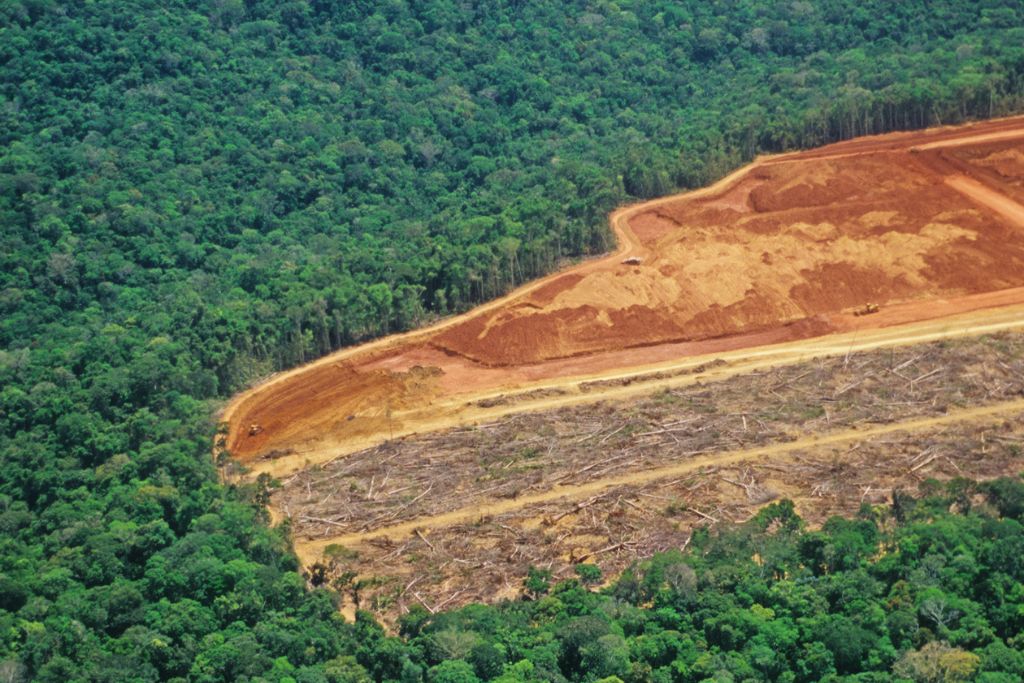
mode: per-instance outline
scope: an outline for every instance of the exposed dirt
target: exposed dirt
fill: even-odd
[[[598,381],[640,367],[773,344],[772,354],[795,340],[823,337],[852,345],[867,338],[900,342],[878,329],[1024,302],[1024,208],[1019,204],[1024,168],[1020,161],[1024,119],[1015,118],[962,127],[866,138],[801,153],[761,159],[706,189],[620,209],[610,219],[621,243],[617,253],[535,282],[502,299],[427,329],[351,349],[275,378],[238,397],[226,410],[228,451],[242,461],[280,474],[401,434],[465,422],[516,408],[500,397],[512,392],[545,391],[549,404],[594,399],[578,389],[581,380]],[[856,318],[852,312],[870,302],[881,306],[881,313]],[[789,363],[814,346],[809,343],[789,346]],[[989,323],[988,314],[956,324]],[[639,266],[621,263],[632,256],[643,259]],[[259,434],[249,436],[250,425],[259,425]]]
[[[968,175],[984,178],[986,183],[1000,187],[1000,191],[1018,203],[1024,202],[1024,144],[1019,142],[1015,144],[990,144],[961,148],[943,150],[942,157],[951,163],[958,164],[962,170],[966,164]]]

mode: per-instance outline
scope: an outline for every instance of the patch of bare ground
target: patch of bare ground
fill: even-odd
[[[517,415],[501,421],[394,441],[306,470],[285,480],[272,498],[274,507],[291,518],[298,548],[308,566],[322,560],[327,575],[387,618],[420,601],[430,609],[515,595],[529,564],[547,567],[564,577],[578,561],[596,562],[612,574],[637,557],[684,544],[694,525],[742,519],[778,496],[793,498],[808,520],[857,509],[861,502],[881,503],[894,486],[915,486],[926,477],[991,477],[1020,470],[1024,418],[1013,413],[998,416],[998,406],[1019,404],[1024,392],[1024,333],[1009,333],[828,358],[665,391],[637,399]],[[960,411],[995,406],[982,421],[956,421]],[[657,475],[689,462],[695,467],[679,477]],[[905,423],[917,422],[913,433],[900,431]]]

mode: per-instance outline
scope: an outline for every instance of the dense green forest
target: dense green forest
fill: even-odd
[[[308,591],[282,531],[266,528],[258,489],[222,487],[209,456],[216,402],[261,374],[315,357],[331,349],[467,307],[543,272],[610,246],[604,214],[618,203],[708,181],[755,154],[868,133],[1010,113],[1024,105],[1024,10],[1018,0],[610,2],[399,0],[163,0],[7,0],[0,10],[0,680],[384,681],[569,680],[805,680],[945,661],[987,681],[1019,680],[1022,611],[1019,482],[988,492],[1002,513],[945,514],[937,504],[895,531],[871,521],[835,522],[820,534],[746,530],[694,542],[702,553],[653,561],[601,595],[576,585],[546,586],[538,573],[528,591],[540,599],[405,622],[403,639],[387,637],[368,619],[343,625],[328,591]],[[759,542],[762,564],[751,563],[749,548]],[[670,566],[680,585],[656,578]]]

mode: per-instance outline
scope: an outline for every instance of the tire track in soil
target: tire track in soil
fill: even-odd
[[[301,562],[307,566],[318,560],[329,545],[356,546],[377,538],[407,536],[423,530],[470,522],[480,518],[499,515],[536,505],[563,500],[567,502],[594,495],[619,486],[645,484],[662,479],[688,474],[705,467],[731,465],[746,461],[804,451],[812,452],[823,447],[867,440],[896,433],[919,431],[958,423],[995,421],[1006,415],[1024,412],[1024,398],[987,406],[959,410],[940,416],[892,423],[876,427],[848,429],[827,435],[802,438],[794,441],[697,457],[675,464],[603,478],[577,485],[560,487],[519,498],[454,510],[433,516],[420,518],[390,526],[312,541],[295,541],[295,550]]]

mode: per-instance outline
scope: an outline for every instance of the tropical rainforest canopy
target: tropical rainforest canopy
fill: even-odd
[[[783,504],[745,528],[694,539],[697,552],[653,558],[600,594],[587,588],[595,568],[581,568],[581,581],[548,586],[542,571],[530,577],[524,602],[404,619],[401,637],[387,637],[368,615],[345,625],[329,591],[308,589],[282,531],[266,528],[262,488],[222,486],[209,456],[216,402],[259,376],[341,346],[470,306],[567,261],[609,248],[605,213],[619,203],[709,181],[756,154],[884,131],[1018,112],[1024,103],[1024,10],[1018,0],[641,1],[265,0],[9,0],[0,9],[0,679],[46,681],[534,681],[822,680],[953,680],[1016,681],[1024,674],[1021,482],[1009,479],[984,487],[980,511],[960,488],[807,533]]]

